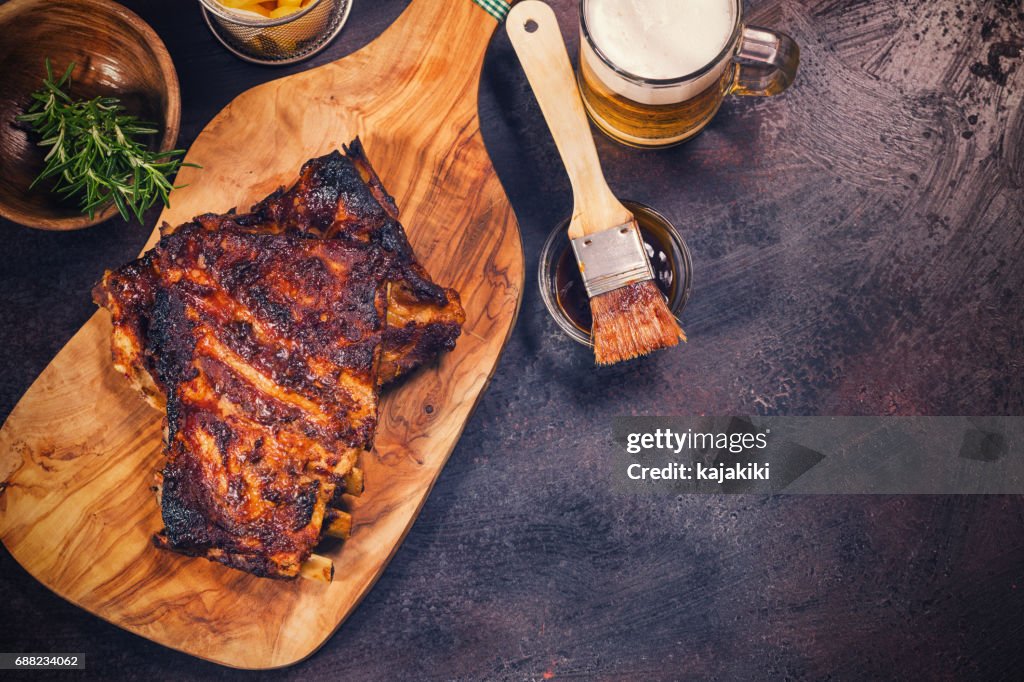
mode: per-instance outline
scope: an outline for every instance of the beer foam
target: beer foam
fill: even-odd
[[[586,5],[587,10],[586,23],[593,41],[602,53],[620,69],[645,79],[673,79],[690,74],[713,62],[728,42],[735,24],[735,0],[590,0]]]

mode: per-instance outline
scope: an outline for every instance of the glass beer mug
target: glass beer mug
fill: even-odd
[[[607,135],[627,145],[651,148],[678,144],[696,135],[710,122],[727,94],[769,96],[782,92],[793,82],[799,61],[799,48],[793,39],[781,32],[742,24],[742,0],[580,0],[580,52],[578,78],[582,99],[591,118]]]

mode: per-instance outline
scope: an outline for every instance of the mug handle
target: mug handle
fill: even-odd
[[[744,26],[739,47],[734,59],[736,66],[731,93],[744,96],[772,96],[783,92],[794,80],[799,62],[799,47],[795,41],[785,33],[757,26]]]

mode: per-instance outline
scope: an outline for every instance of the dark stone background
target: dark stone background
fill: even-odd
[[[684,348],[608,370],[595,370],[586,351],[561,337],[535,290],[536,260],[545,233],[571,209],[568,182],[507,39],[500,31],[491,47],[480,87],[483,135],[520,221],[529,268],[520,319],[488,390],[410,535],[371,594],[318,654],[274,678],[680,678],[1017,678],[1024,625],[1024,500],[1019,497],[644,497],[611,492],[611,420],[614,415],[715,414],[1021,415],[1024,411],[1024,190],[1024,12],[1020,0],[939,1],[760,0],[748,3],[748,20],[785,29],[803,46],[797,85],[779,99],[730,99],[706,133],[683,147],[642,153],[597,139],[609,182],[621,196],[649,203],[677,222],[694,252],[694,294],[682,318],[692,341]],[[153,211],[145,228],[116,221],[70,234],[36,232],[0,220],[0,347],[5,349],[0,385],[2,417],[93,310],[87,293],[104,268],[134,258],[157,217]],[[190,658],[121,631],[51,595],[0,550],[0,651],[88,653],[89,676],[134,679],[237,678],[243,674]],[[248,65],[226,53],[205,29],[196,2],[127,1],[166,41],[181,77],[184,114],[179,144],[187,146],[215,112],[248,86],[348,54],[380,33],[407,3],[402,0],[358,0],[340,39],[311,62],[282,70]],[[575,2],[556,0],[564,32],[575,51]]]

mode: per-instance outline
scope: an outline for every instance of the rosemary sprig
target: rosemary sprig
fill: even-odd
[[[119,99],[114,97],[98,97],[88,100],[73,100],[69,93],[74,63],[70,63],[63,75],[55,80],[48,58],[43,87],[32,94],[32,102],[25,113],[16,117],[17,121],[29,124],[40,137],[40,146],[49,148],[43,170],[32,183],[33,187],[43,180],[54,179],[53,190],[65,198],[78,197],[82,212],[92,217],[98,209],[112,200],[125,221],[134,216],[141,224],[144,212],[160,200],[165,206],[169,205],[168,194],[175,187],[169,179],[182,165],[198,167],[194,164],[183,164],[180,157],[186,152],[179,149],[163,152],[150,150],[141,140],[158,132],[154,125],[127,114]]]

